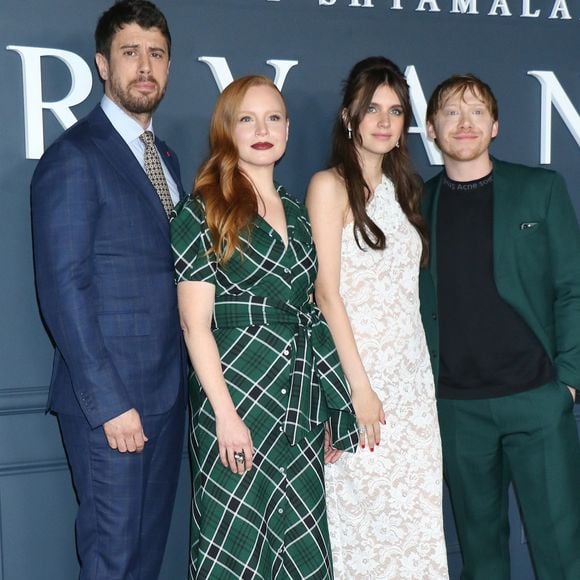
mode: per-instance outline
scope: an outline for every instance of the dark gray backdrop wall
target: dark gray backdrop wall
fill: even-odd
[[[160,0],[158,4],[168,16],[174,40],[170,87],[155,119],[156,131],[179,152],[186,189],[205,154],[209,116],[219,91],[216,79],[258,72],[274,77],[275,65],[287,73],[283,86],[291,117],[291,134],[287,154],[279,165],[277,178],[301,198],[312,173],[326,165],[332,123],[339,103],[341,81],[355,62],[369,55],[384,54],[410,73],[416,116],[412,125],[422,127],[422,104],[439,81],[455,72],[474,72],[493,86],[500,104],[500,134],[492,150],[498,157],[534,165],[551,153],[551,167],[564,174],[576,208],[580,210],[580,69],[580,0],[213,0]],[[0,580],[72,579],[77,574],[73,530],[75,500],[54,417],[43,414],[51,367],[52,349],[38,314],[33,282],[29,211],[29,182],[37,160],[27,158],[26,112],[29,116],[28,149],[42,128],[47,145],[64,129],[49,107],[42,114],[24,106],[33,90],[41,90],[43,102],[62,101],[70,91],[74,75],[76,91],[90,88],[72,63],[70,52],[86,62],[92,73],[92,91],[70,111],[77,119],[87,113],[99,100],[102,90],[93,66],[93,29],[99,14],[111,4],[108,0],[2,0],[0,16],[0,267]],[[163,576],[165,580],[185,579],[189,493],[186,461]],[[528,580],[532,574],[516,509],[512,509],[514,579]],[[421,134],[411,136],[412,151],[418,171],[426,178],[439,169],[430,162]],[[456,577],[460,557],[448,505],[446,519],[452,577]],[[35,60],[33,54],[57,50],[67,51],[64,60],[49,55]],[[208,63],[218,70],[215,76]]]

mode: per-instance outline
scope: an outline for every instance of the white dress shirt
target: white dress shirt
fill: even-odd
[[[147,129],[143,129],[136,120],[131,117],[106,95],[104,94],[100,104],[103,111],[121,137],[127,144],[145,172],[144,161],[145,146],[140,137],[146,130],[150,131],[154,134],[153,128],[151,120]],[[178,203],[180,198],[179,191],[175,182],[165,164],[162,157],[158,155],[168,186],[170,195],[174,205]]]

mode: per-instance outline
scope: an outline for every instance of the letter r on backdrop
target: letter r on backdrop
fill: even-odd
[[[73,125],[77,120],[70,108],[84,101],[90,93],[92,88],[92,76],[90,68],[84,60],[76,54],[68,51],[48,48],[8,45],[6,49],[17,53],[21,56],[23,75],[23,83],[26,159],[40,159],[44,150],[43,109],[51,110],[64,129]],[[41,61],[42,57],[55,57],[67,65],[71,75],[71,87],[69,92],[62,100],[51,102],[43,102],[42,97],[42,80]]]

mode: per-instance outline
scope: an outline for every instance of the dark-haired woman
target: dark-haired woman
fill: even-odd
[[[319,271],[315,286],[316,300],[331,329],[351,391],[360,433],[359,451],[354,455],[342,457],[328,445],[327,454],[326,484],[330,531],[336,579],[349,580],[366,578],[432,580],[448,578],[442,521],[442,467],[433,378],[419,310],[418,283],[419,268],[427,253],[425,226],[419,212],[421,185],[412,168],[407,147],[407,133],[411,114],[408,86],[399,68],[386,58],[372,57],[358,63],[347,78],[342,106],[334,130],[331,168],[314,175],[308,190],[307,202],[319,259]]]
[[[180,312],[185,339],[194,370],[190,386],[192,414],[193,514],[190,576],[197,579],[331,579],[332,569],[323,484],[325,425],[336,446],[351,451],[356,447],[357,429],[348,391],[328,327],[311,299],[316,271],[316,257],[306,210],[273,181],[274,166],[284,153],[288,134],[286,107],[278,88],[266,77],[250,76],[233,81],[219,97],[210,125],[210,155],[197,176],[193,194],[177,211],[172,230]]]

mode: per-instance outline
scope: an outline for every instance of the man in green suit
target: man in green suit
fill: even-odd
[[[442,152],[445,169],[425,185],[424,214],[431,229],[430,266],[421,273],[422,313],[437,383],[439,417],[443,448],[445,478],[449,485],[464,564],[461,580],[502,580],[510,578],[508,506],[508,485],[513,480],[523,516],[538,580],[580,580],[580,448],[573,411],[576,389],[580,387],[580,235],[577,219],[562,178],[556,172],[498,161],[490,157],[489,146],[498,133],[498,106],[490,87],[472,75],[454,76],[437,86],[427,108],[427,131]]]

